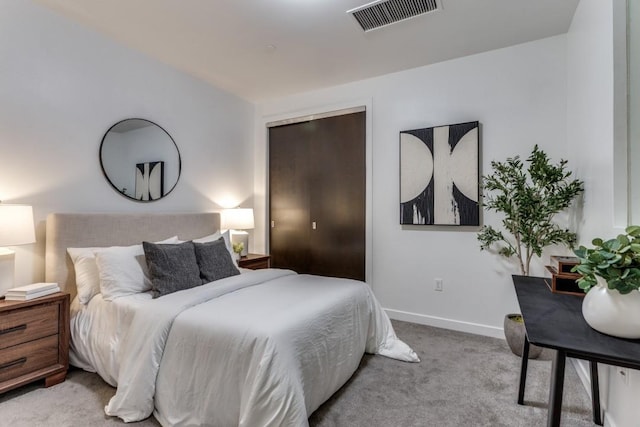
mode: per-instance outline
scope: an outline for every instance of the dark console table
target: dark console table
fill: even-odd
[[[522,364],[518,400],[518,404],[523,404],[525,388],[529,345],[532,344],[557,350],[552,363],[547,426],[555,427],[560,425],[565,366],[566,357],[588,360],[590,364],[593,412],[593,421],[602,426],[597,369],[597,363],[601,363],[635,369],[640,369],[640,340],[621,339],[600,333],[590,328],[583,318],[581,307],[583,299],[579,296],[552,293],[546,285],[543,278],[513,275],[513,280],[525,326],[526,334],[523,350]]]

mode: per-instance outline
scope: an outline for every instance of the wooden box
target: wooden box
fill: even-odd
[[[575,274],[571,272],[571,271],[574,266],[580,264],[579,258],[570,256],[561,256],[551,255],[550,258],[550,263],[557,273],[555,274]]]
[[[546,266],[547,270],[551,273],[551,278],[544,278],[545,282],[551,291],[555,293],[576,295],[584,297],[585,293],[578,285],[576,280],[582,277],[578,274],[574,273],[560,273],[552,266]]]

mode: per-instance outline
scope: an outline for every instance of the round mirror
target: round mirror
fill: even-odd
[[[142,119],[126,119],[115,124],[107,131],[102,140],[100,148],[100,160],[103,173],[113,188],[126,197],[137,201],[148,202],[158,200],[170,193],[177,184],[181,170],[181,158],[176,144],[169,134],[158,125],[150,121]]]

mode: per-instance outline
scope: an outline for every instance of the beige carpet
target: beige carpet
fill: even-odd
[[[503,340],[495,339],[402,322],[394,322],[397,334],[415,349],[423,361],[418,364],[405,363],[378,356],[365,356],[359,369],[347,384],[310,417],[311,427],[407,427],[488,426],[530,427],[546,425],[548,387],[551,362],[534,360],[530,362],[525,407],[516,404],[520,359],[511,353]],[[59,426],[70,427],[90,426],[94,427],[124,425],[121,421],[104,415],[103,408],[115,391],[96,375],[73,369],[64,383],[47,389],[40,384],[29,385],[0,396],[0,425],[15,427]],[[562,427],[594,426],[591,420],[590,401],[573,368],[567,364],[562,419]],[[152,417],[132,426],[155,426],[160,425]]]

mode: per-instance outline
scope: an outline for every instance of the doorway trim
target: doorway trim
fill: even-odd
[[[305,116],[284,119],[276,121],[266,123],[267,128],[275,127],[316,120],[338,116],[361,112],[366,111],[366,106],[359,106],[357,107],[353,107],[340,110],[329,111],[317,114],[313,114]]]

